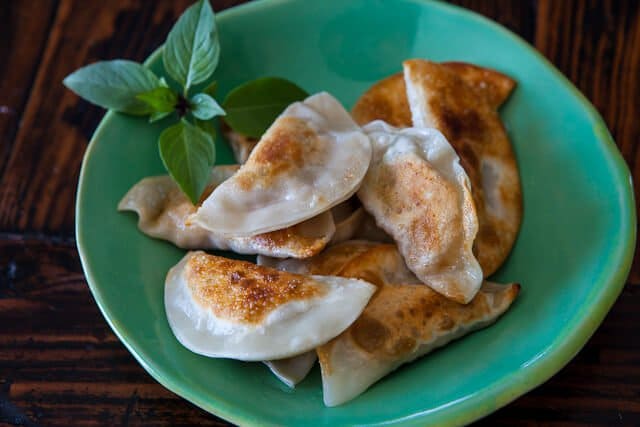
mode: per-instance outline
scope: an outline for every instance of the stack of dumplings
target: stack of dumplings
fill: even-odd
[[[500,285],[485,280],[503,264],[515,242],[523,212],[517,163],[498,111],[515,87],[514,80],[496,71],[464,63],[437,63],[416,59],[404,61],[402,72],[374,84],[358,101],[350,115],[332,95],[322,92],[289,106],[258,141],[224,128],[239,164],[213,167],[208,185],[198,204],[194,206],[168,176],[148,177],[131,187],[117,208],[138,214],[138,227],[146,234],[191,251],[167,273],[164,300],[169,325],[179,342],[191,351],[207,356],[262,362],[283,382],[293,388],[320,361],[325,405],[336,406],[352,400],[393,370],[473,331],[490,325],[509,309],[519,292],[519,284]],[[256,264],[209,254],[201,250],[226,250],[257,256]]]

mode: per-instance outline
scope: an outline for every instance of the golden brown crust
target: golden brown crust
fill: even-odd
[[[461,163],[472,183],[472,192],[478,215],[479,229],[474,246],[474,251],[483,269],[485,277],[495,272],[507,256],[515,242],[522,215],[521,190],[516,160],[504,127],[495,108],[455,72],[444,65],[422,60],[404,61],[405,71],[414,78],[413,84],[423,92],[426,124],[442,132],[461,158]]]
[[[316,133],[304,120],[294,117],[280,117],[262,138],[259,145],[254,148],[245,165],[236,176],[237,182],[241,189],[247,191],[259,188],[267,188],[274,182],[284,175],[293,174],[295,170],[301,169],[306,166],[305,159],[311,159],[317,157],[312,154],[317,151],[322,144]]]
[[[505,102],[516,86],[516,81],[508,76],[495,70],[478,66],[473,64],[461,62],[443,62],[443,66],[453,72],[472,88],[482,97],[488,101],[492,108],[497,109]]]
[[[216,316],[227,320],[251,324],[259,324],[275,309],[283,304],[294,301],[304,301],[324,295],[326,290],[311,278],[245,262],[196,252],[188,261],[185,267],[185,279],[196,302],[202,307],[211,310]]]

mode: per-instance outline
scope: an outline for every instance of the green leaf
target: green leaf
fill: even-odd
[[[135,62],[126,60],[110,60],[97,62],[79,69],[68,76],[63,80],[64,85],[84,99],[101,107],[135,115],[145,115],[153,111],[149,105],[135,97],[139,94],[153,90],[160,85],[160,81],[152,71]]]
[[[169,112],[173,111],[178,101],[178,96],[175,92],[168,88],[163,86],[159,86],[151,90],[138,94],[136,98],[144,102],[153,109],[154,112]]]
[[[183,87],[185,95],[192,85],[203,82],[211,76],[218,63],[220,50],[214,14],[208,0],[200,0],[188,8],[178,20],[168,35],[163,52],[163,64],[168,74]]]
[[[215,147],[213,139],[210,135],[183,119],[178,123],[164,130],[160,136],[159,141],[160,155],[165,167],[173,179],[194,204],[198,201],[208,182],[211,167],[215,160]]]
[[[259,138],[287,106],[294,102],[302,100],[308,96],[304,90],[288,80],[280,78],[267,77],[257,79],[243,84],[232,90],[225,99],[222,106],[226,112],[225,121],[237,132],[250,137]]]
[[[149,117],[149,123],[153,123],[162,119],[166,117],[172,113],[171,111],[167,112],[153,112]]]
[[[190,102],[193,116],[201,120],[208,120],[216,116],[225,115],[225,111],[219,106],[215,99],[208,95],[203,93],[200,93],[191,98]]]

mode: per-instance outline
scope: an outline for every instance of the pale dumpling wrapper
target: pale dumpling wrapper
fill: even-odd
[[[370,168],[358,192],[358,196],[366,210],[375,218],[376,224],[393,237],[408,266],[422,282],[449,298],[462,303],[467,303],[472,299],[481,285],[483,276],[481,268],[472,251],[472,247],[478,228],[478,222],[467,176],[455,152],[440,132],[429,128],[394,128],[381,121],[374,121],[363,128],[371,140],[374,153]]]
[[[228,259],[211,255],[199,251],[189,253],[169,271],[165,284],[165,308],[170,327],[178,340],[189,350],[206,356],[238,359],[248,361],[261,361],[288,358],[311,350],[333,338],[349,326],[358,316],[376,289],[373,285],[360,280],[328,276],[305,276],[288,273],[243,261]]]
[[[330,209],[353,195],[362,181],[371,160],[371,143],[337,100],[330,95],[323,92],[291,105],[281,114],[263,136],[251,153],[247,161],[235,175],[216,188],[197,211],[192,220],[202,227],[217,233],[239,236],[248,236],[284,228],[301,222]]]
[[[144,178],[130,189],[119,204],[118,209],[133,211],[138,214],[138,226],[141,231],[152,237],[166,240],[184,249],[208,249],[231,250],[243,254],[260,254],[276,257],[308,258],[318,253],[332,240],[336,229],[330,212],[324,212],[299,224],[293,225],[284,229],[247,237],[228,236],[209,231],[190,221],[190,217],[197,209],[170,176],[164,176]],[[208,187],[205,193],[210,192],[239,169],[239,165],[214,166]]]

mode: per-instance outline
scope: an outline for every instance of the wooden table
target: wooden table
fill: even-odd
[[[162,42],[174,20],[192,0],[151,1],[133,0],[1,0],[0,13],[0,425],[103,425],[227,425],[163,388],[142,369],[110,330],[91,297],[82,272],[74,240],[74,200],[80,163],[87,143],[104,112],[77,98],[60,84],[64,76],[82,65],[98,60],[121,57],[142,60]],[[636,188],[640,187],[640,2],[636,0],[612,1],[563,0],[462,0],[454,2],[475,10],[507,26],[539,49],[586,94],[603,116],[635,176]],[[629,283],[601,327],[577,357],[550,381],[478,423],[482,425],[640,425],[640,262],[637,256]],[[216,10],[225,9],[238,1],[212,1]]]

